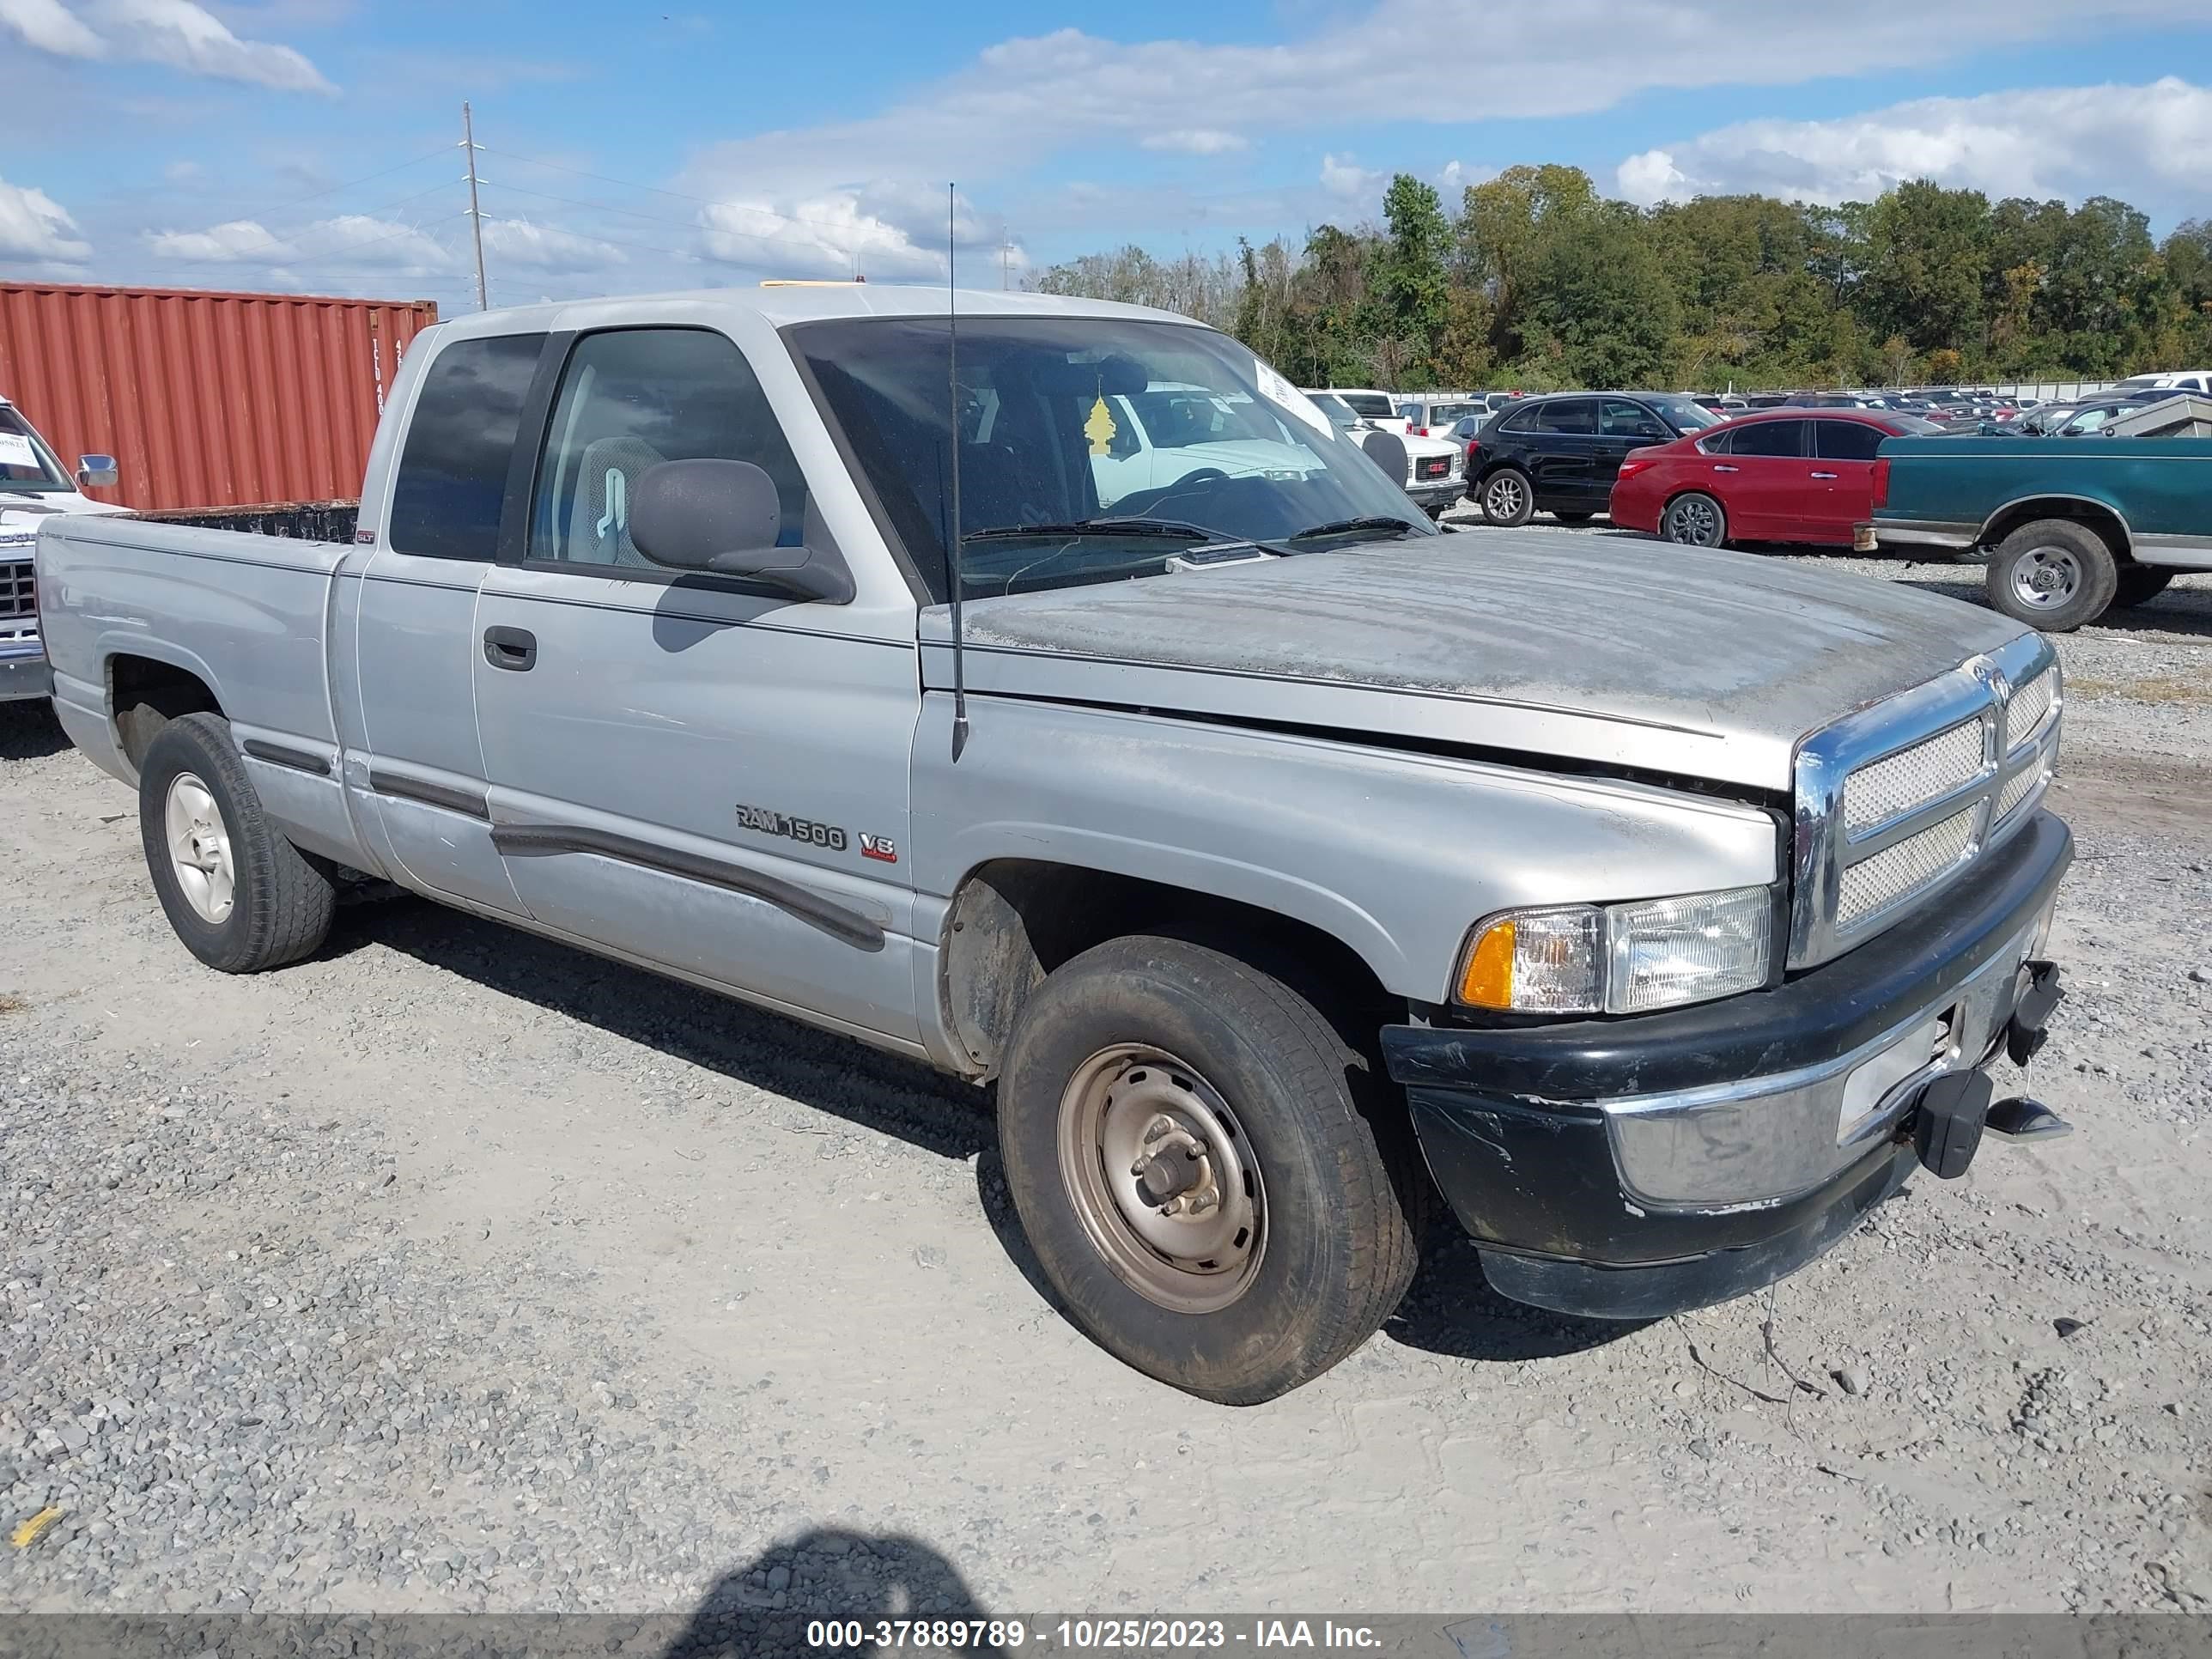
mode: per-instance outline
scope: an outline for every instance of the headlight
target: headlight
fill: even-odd
[[[1455,988],[1459,1002],[1478,1008],[1534,1013],[1637,1012],[1705,1000],[1763,986],[1769,977],[1773,934],[1774,891],[1765,885],[1605,906],[1583,905],[1524,908],[1489,917],[1471,933]]]

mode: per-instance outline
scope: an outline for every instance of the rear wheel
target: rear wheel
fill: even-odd
[[[1001,1144],[1009,1188],[1038,1263],[1076,1323],[1107,1351],[1147,1374],[1207,1400],[1239,1405],[1269,1400],[1324,1372],[1373,1334],[1402,1297],[1416,1266],[1414,1230],[1398,1194],[1412,1191],[1409,1133],[1401,1122],[1363,1112],[1364,1063],[1312,1004],[1279,980],[1218,951],[1169,938],[1135,935],[1100,945],[1055,969],[1024,1006],[1009,1048],[998,1097]]]
[[[2143,604],[2164,592],[2172,580],[2173,571],[2139,566],[2129,566],[2119,570],[2112,605],[2115,608],[2133,606]]]
[[[1698,491],[1681,495],[1668,503],[1661,519],[1660,533],[1664,539],[1681,544],[1711,548],[1724,546],[1728,532],[1726,513],[1721,503],[1712,496]]]
[[[1480,501],[1484,519],[1492,525],[1515,528],[1528,524],[1534,510],[1532,489],[1528,474],[1509,465],[1492,472],[1482,483]]]
[[[293,961],[316,950],[327,933],[335,902],[333,886],[267,819],[222,716],[196,712],[161,725],[147,748],[139,785],[142,841],[155,892],[178,938],[206,965],[230,973],[252,972]]]
[[[1987,594],[1994,608],[2044,631],[2069,632],[2100,617],[2115,600],[2120,571],[2109,545],[2093,529],[2073,520],[2051,519],[2030,522],[2005,538],[1990,560],[1985,577]]]

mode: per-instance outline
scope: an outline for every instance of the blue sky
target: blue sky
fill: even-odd
[[[1050,12],[998,3],[700,6],[296,0],[0,0],[0,274],[172,285],[365,293],[472,306],[459,106],[474,103],[493,301],[753,282],[764,274],[942,279],[945,180],[957,179],[963,275],[981,284],[1079,252],[1134,241],[1167,255],[1374,217],[1387,175],[1403,169],[1456,191],[1516,161],[1582,165],[1607,192],[1644,202],[1738,188],[1840,201],[1921,173],[2001,195],[2119,195],[2147,210],[2159,230],[2212,205],[2212,8],[2197,0],[1553,0],[1501,7],[1438,0],[1200,6],[1139,0]]]

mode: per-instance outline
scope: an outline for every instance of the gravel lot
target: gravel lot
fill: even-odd
[[[27,1547],[0,1550],[0,1608],[15,1610],[884,1609],[1892,1610],[2212,1607],[2212,577],[2197,577],[2136,614],[2060,641],[2073,695],[2059,806],[2081,842],[2054,942],[2073,988],[2034,1084],[2081,1133],[2035,1151],[1991,1144],[1960,1182],[1921,1180],[1822,1261],[1761,1297],[1632,1329],[1556,1320],[1493,1298],[1463,1244],[1440,1241],[1390,1328],[1325,1380],[1270,1407],[1237,1412],[1187,1400],[1121,1368],[1066,1327],[1033,1285],[994,1167],[987,1096],[775,1018],[410,900],[350,908],[321,955],[283,973],[234,981],[200,969],[169,935],[144,878],[132,798],[70,751],[44,707],[0,706],[1,844],[12,876],[0,931],[0,1528],[61,1512]],[[1978,584],[1958,568],[1832,559],[1830,565],[1971,597]]]

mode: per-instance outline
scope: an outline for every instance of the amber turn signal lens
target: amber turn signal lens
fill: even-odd
[[[1509,917],[1496,922],[1485,931],[1468,953],[1460,986],[1460,1000],[1471,1006],[1504,1011],[1512,1008],[1513,974],[1516,940],[1516,922]]]

